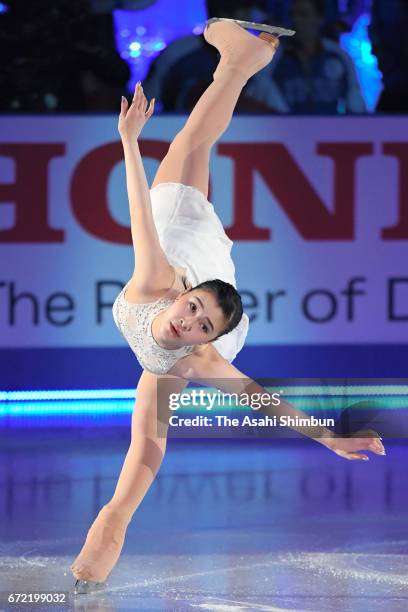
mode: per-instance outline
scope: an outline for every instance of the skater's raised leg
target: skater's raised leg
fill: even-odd
[[[207,41],[219,50],[221,58],[214,74],[214,80],[197,102],[182,130],[177,134],[161,164],[153,182],[152,187],[160,183],[173,182],[189,185],[198,188],[207,198],[209,177],[209,162],[211,149],[229,125],[239,96],[248,79],[272,60],[279,43],[277,38],[269,34],[262,33],[259,37],[251,34],[235,23],[215,22],[208,26],[204,34]]]

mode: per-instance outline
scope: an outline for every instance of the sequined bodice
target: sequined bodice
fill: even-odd
[[[154,338],[151,329],[153,320],[160,312],[170,306],[174,300],[166,298],[159,298],[156,302],[143,304],[130,303],[123,297],[129,282],[119,294],[114,303],[112,310],[115,323],[119,330],[125,338],[143,368],[155,374],[166,374],[179,359],[188,355],[194,350],[194,346],[185,346],[172,350],[161,347]]]

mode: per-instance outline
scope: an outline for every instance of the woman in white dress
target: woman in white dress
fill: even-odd
[[[145,123],[153,114],[154,100],[148,104],[140,82],[136,87],[132,104],[123,99],[118,125],[124,149],[132,235],[135,254],[135,271],[113,305],[114,320],[141,364],[143,371],[137,387],[137,402],[132,417],[132,438],[113,497],[100,511],[88,532],[84,546],[71,566],[76,582],[76,592],[86,592],[104,582],[118,560],[125,538],[126,528],[157,474],[165,453],[168,422],[162,423],[160,435],[158,429],[157,396],[158,380],[163,377],[172,381],[171,391],[181,393],[190,380],[212,385],[216,379],[219,390],[229,393],[266,393],[265,389],[234,367],[231,363],[243,345],[248,329],[248,317],[243,313],[241,300],[236,288],[234,265],[230,255],[232,244],[208,199],[209,163],[211,148],[229,125],[237,99],[247,80],[271,61],[278,46],[278,39],[270,33],[283,34],[288,33],[277,28],[259,27],[265,31],[256,37],[236,22],[222,19],[208,22],[204,35],[206,40],[217,48],[221,56],[213,81],[197,103],[182,130],[177,134],[160,166],[150,190],[145,175],[137,139]],[[379,453],[384,449],[375,432],[369,434],[375,437],[337,438],[329,429],[318,427],[295,428],[346,459],[369,459],[357,451],[365,449]],[[271,415],[308,416],[283,401],[279,406],[268,407],[264,412]]]

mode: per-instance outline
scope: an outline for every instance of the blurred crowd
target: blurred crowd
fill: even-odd
[[[9,3],[9,10],[0,14],[0,112],[117,112],[119,96],[126,95],[131,74],[128,64],[120,56],[116,48],[112,9],[116,2],[87,0],[14,0]],[[366,113],[366,107],[353,61],[340,45],[340,35],[351,30],[353,11],[359,9],[364,0],[347,0],[349,18],[339,11],[340,3],[334,0],[206,0],[208,17],[218,16],[287,26],[296,30],[297,36],[280,38],[281,44],[273,62],[250,80],[244,89],[237,105],[237,113],[270,113],[325,114]],[[219,57],[217,51],[200,36],[192,34],[170,43],[152,63],[144,83],[146,95],[157,99],[157,108],[163,112],[185,113],[190,111],[201,94],[210,83]],[[372,15],[369,34],[383,79],[383,89],[376,108],[378,112],[403,113],[408,110],[408,89],[407,50],[408,0],[371,0]]]
[[[15,0],[7,3],[9,9],[0,15],[0,112],[43,112],[57,111],[62,112],[109,111],[117,108],[121,95],[125,93],[130,76],[130,68],[120,56],[116,50],[112,12],[95,12],[89,0]]]

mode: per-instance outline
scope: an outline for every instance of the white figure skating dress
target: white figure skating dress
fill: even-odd
[[[185,272],[185,286],[195,286],[199,283],[217,278],[231,284],[236,288],[235,269],[231,256],[232,241],[227,236],[213,206],[198,189],[178,183],[162,183],[150,190],[153,215],[161,246],[170,264]],[[164,298],[148,304],[132,304],[124,298],[128,282],[117,297],[113,306],[113,317],[116,325],[125,338],[143,368],[155,374],[166,374],[178,360],[191,353],[194,347],[188,346],[173,350],[165,349],[156,343],[151,331],[151,325],[155,316],[174,301]],[[226,360],[232,362],[244,344],[249,326],[248,316],[244,313],[238,325],[235,329],[211,343]]]

